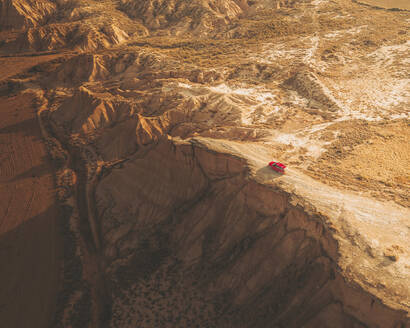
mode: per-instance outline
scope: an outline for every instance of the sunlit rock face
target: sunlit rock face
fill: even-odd
[[[45,0],[37,1],[33,1],[29,0],[25,1],[19,1],[5,0],[0,2],[0,25],[4,30],[25,28],[39,25],[43,23],[52,15],[55,13],[56,7],[54,2]]]
[[[167,1],[154,1],[150,0],[144,1],[122,0],[119,8],[133,18],[141,19],[149,29],[171,28],[178,34],[191,30],[197,33],[203,33],[218,27],[228,24],[231,20],[236,18],[245,11],[249,7],[245,1],[241,1],[229,0],[225,1],[201,0],[189,2],[179,0]]]
[[[54,167],[54,187],[49,190],[63,211],[59,222],[64,252],[53,268],[60,279],[56,290],[47,294],[49,303],[54,303],[52,327],[364,327],[409,327],[409,198],[409,131],[408,93],[409,13],[404,10],[386,10],[346,0],[328,1],[201,0],[187,1],[12,1],[0,0],[0,64],[5,73],[0,79],[0,97],[30,98],[36,115],[30,122],[38,123]],[[274,172],[267,164],[278,160],[286,165],[285,175]],[[1,131],[6,136],[25,124],[27,120]]]

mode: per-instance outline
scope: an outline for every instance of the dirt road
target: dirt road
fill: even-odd
[[[0,113],[2,118],[0,122],[0,264],[0,319],[2,327],[39,327],[43,328],[48,326],[53,314],[58,285],[59,268],[62,251],[60,236],[56,225],[59,215],[59,211],[54,195],[52,168],[47,158],[46,150],[41,138],[41,132],[38,124],[34,106],[34,97],[28,93],[20,95],[0,98]]]

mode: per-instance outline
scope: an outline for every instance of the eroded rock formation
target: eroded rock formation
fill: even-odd
[[[57,291],[43,294],[56,304],[52,321],[45,313],[37,322],[50,322],[52,327],[361,327],[409,328],[409,231],[408,146],[410,138],[406,92],[408,13],[375,10],[344,0],[331,2],[313,1],[80,1],[32,2],[0,0],[0,52],[5,74],[0,81],[0,96],[33,103],[43,138],[54,166],[55,188],[52,192],[62,211],[57,221],[61,232],[48,232],[63,245],[59,261],[53,261]],[[18,121],[1,129],[0,138],[16,137],[16,144],[27,142],[22,131],[27,124],[9,110],[7,115]],[[278,175],[266,165],[271,160],[283,161],[289,166],[285,175]],[[19,179],[34,178],[41,166],[8,181],[8,188]],[[4,173],[13,167],[13,156],[4,163]],[[15,310],[24,303],[16,297]]]
[[[43,23],[55,13],[56,7],[54,2],[46,0],[35,1],[29,0],[24,1],[2,0],[0,3],[0,27],[3,29],[18,29],[36,26]]]

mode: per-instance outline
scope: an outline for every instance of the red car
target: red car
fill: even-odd
[[[269,165],[274,171],[284,174],[285,173],[284,171],[286,167],[285,165],[279,162],[270,162]]]

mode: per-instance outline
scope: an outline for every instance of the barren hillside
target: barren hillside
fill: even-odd
[[[0,272],[0,318],[9,327],[174,327],[263,327],[410,328],[410,232],[409,11],[345,0],[326,1],[318,0],[156,0],[0,0],[0,259],[5,269]],[[267,164],[273,160],[287,164],[286,174],[275,173]]]

